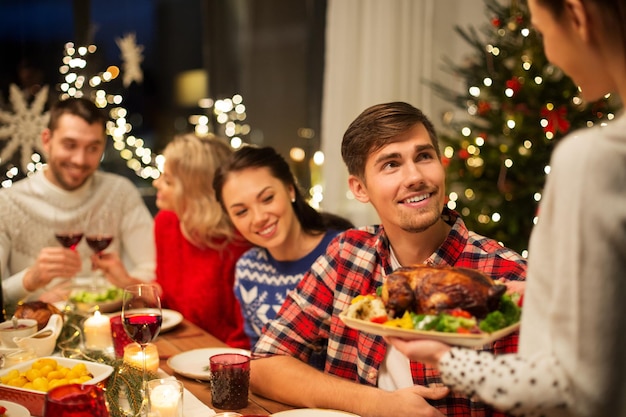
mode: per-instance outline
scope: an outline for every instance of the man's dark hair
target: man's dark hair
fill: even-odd
[[[342,157],[348,169],[348,173],[363,179],[367,157],[384,146],[395,141],[395,138],[411,129],[418,124],[422,124],[428,132],[439,158],[440,154],[437,136],[434,127],[430,121],[420,110],[405,102],[391,102],[372,106],[366,109],[350,124],[343,137],[341,149]]]
[[[108,119],[106,114],[91,101],[85,98],[69,98],[58,102],[57,102],[50,107],[50,116],[48,124],[48,128],[53,131],[57,128],[60,117],[65,114],[69,114],[77,116],[84,120],[91,125],[99,122],[105,130],[106,122]]]

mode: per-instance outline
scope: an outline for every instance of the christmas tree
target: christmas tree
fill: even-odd
[[[529,12],[525,3],[514,1],[508,5],[503,5],[494,0],[486,0],[485,5],[490,22],[478,30],[473,27],[465,29],[456,26],[456,32],[472,47],[472,52],[461,66],[445,59],[446,69],[462,79],[466,88],[459,92],[441,84],[433,84],[436,93],[462,110],[464,115],[447,123],[446,132],[440,132],[444,162],[447,166],[449,200],[448,206],[459,211],[470,229],[497,240],[521,253],[527,249],[529,236],[538,215],[537,209],[546,177],[549,172],[549,158],[554,147],[563,136],[574,129],[590,126],[612,119],[618,106],[608,96],[598,102],[588,103],[581,98],[579,89],[562,71],[548,62],[544,53],[540,36],[531,27]]]

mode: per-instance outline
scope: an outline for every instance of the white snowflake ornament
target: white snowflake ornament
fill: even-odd
[[[17,85],[11,83],[10,87],[9,98],[13,108],[13,113],[0,110],[0,141],[5,142],[1,145],[0,162],[3,164],[14,155],[17,150],[21,147],[21,169],[26,173],[28,164],[32,161],[32,155],[34,151],[43,152],[41,141],[41,132],[46,128],[49,116],[48,112],[44,113],[44,109],[48,96],[48,86],[45,86],[36,94],[30,109],[26,100]]]
[[[123,61],[123,84],[126,88],[134,81],[140,84],[143,80],[143,74],[140,65],[143,60],[143,56],[142,54],[144,47],[136,44],[136,38],[135,34],[128,34],[121,38],[117,38],[116,42],[121,51],[121,57]]]

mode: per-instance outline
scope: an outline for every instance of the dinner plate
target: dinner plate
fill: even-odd
[[[169,358],[167,362],[168,366],[177,373],[188,378],[210,381],[210,372],[208,369],[210,357],[217,354],[228,353],[236,353],[250,356],[250,351],[243,349],[224,347],[218,348],[205,348],[192,350],[178,354]]]
[[[339,317],[347,326],[358,330],[380,336],[397,337],[407,339],[427,339],[439,341],[451,345],[469,347],[479,347],[499,339],[517,330],[521,326],[519,322],[494,332],[490,333],[471,334],[442,332],[422,330],[417,330],[394,327],[359,319],[351,318],[342,313]]]
[[[162,322],[161,326],[160,333],[163,333],[172,329],[183,321],[183,315],[179,312],[174,310],[166,309],[162,309]]]
[[[8,401],[0,400],[0,406],[6,407],[7,411],[6,415],[9,417],[30,417],[31,415],[27,408],[19,404],[12,402]]]
[[[347,416],[359,417],[358,415],[342,411],[336,410],[325,409],[309,408],[304,409],[297,409],[282,411],[270,415],[276,417],[349,417]]]

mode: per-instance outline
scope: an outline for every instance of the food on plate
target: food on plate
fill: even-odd
[[[39,330],[43,329],[47,324],[52,314],[62,314],[59,309],[52,304],[40,301],[29,301],[27,302],[23,302],[18,305],[14,314],[16,318],[29,319],[33,319],[37,321]]]
[[[57,386],[71,384],[82,384],[94,378],[84,363],[79,363],[71,368],[65,366],[59,365],[57,361],[51,358],[41,358],[32,363],[30,368],[22,371],[15,369],[11,370],[5,375],[0,378],[0,383],[10,386],[46,392]]]
[[[521,316],[520,299],[519,294],[506,294],[506,286],[495,283],[488,277],[478,271],[464,268],[421,266],[399,268],[387,277],[384,283],[375,294],[357,296],[346,311],[348,317],[400,328],[458,333],[491,333],[518,322]]]
[[[7,415],[7,411],[6,407],[2,406],[0,406],[0,417],[10,417]]]
[[[123,293],[122,289],[115,287],[110,287],[106,288],[87,290],[77,290],[73,291],[70,295],[70,301],[74,302],[91,304],[96,303],[100,303],[118,300],[121,299]]]
[[[437,314],[443,311],[458,308],[462,309],[479,318],[484,318],[488,313],[497,309],[500,299],[506,290],[506,286],[494,283],[490,278],[476,270],[464,268],[420,266],[402,267],[387,276],[382,288],[382,298],[388,308],[394,316],[400,316],[407,310],[420,314]]]

